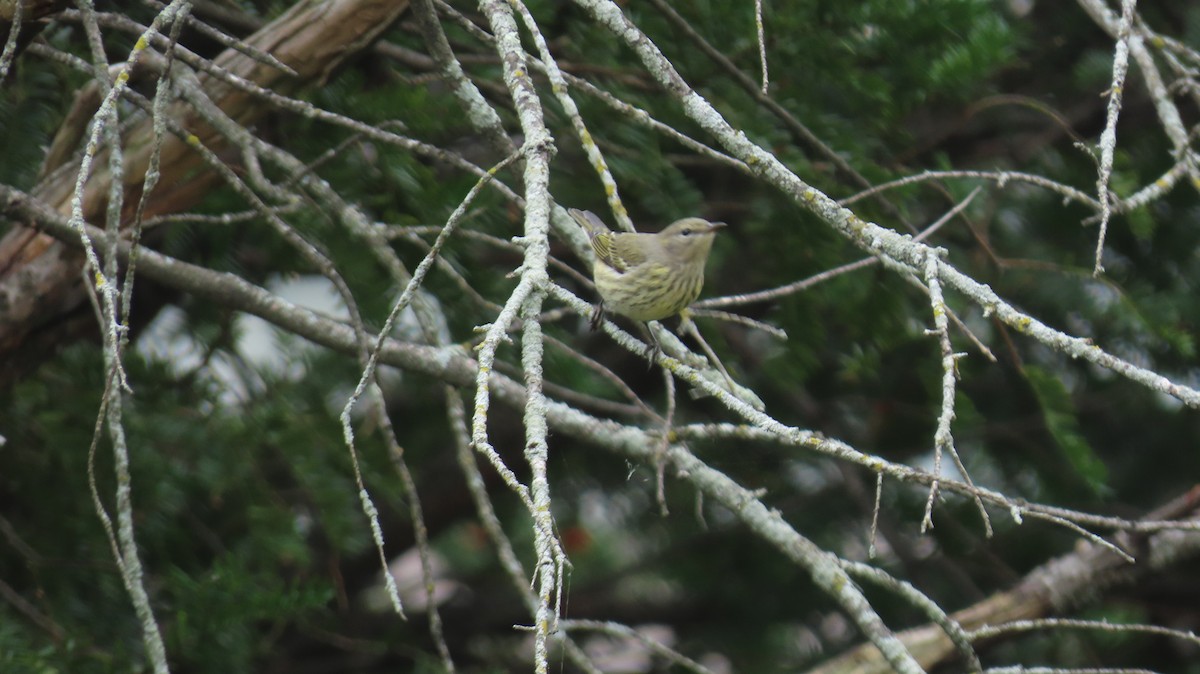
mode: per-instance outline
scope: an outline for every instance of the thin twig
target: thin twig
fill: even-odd
[[[1133,23],[1136,0],[1122,0],[1122,14],[1113,61],[1112,80],[1108,93],[1109,97],[1105,129],[1101,135],[1099,145],[1101,154],[1098,168],[1097,191],[1101,214],[1095,254],[1093,276],[1097,277],[1103,272],[1102,257],[1111,211],[1109,187],[1116,147],[1116,128],[1123,98],[1125,78],[1128,70],[1129,54],[1129,41]]]
[[[764,26],[763,17],[763,0],[755,0],[755,21],[762,77],[762,82],[761,91],[764,96],[769,95],[769,86],[768,65],[766,51]]]
[[[14,0],[10,29],[3,50],[0,54],[0,86],[4,83],[7,78],[9,70],[16,54],[20,30],[24,19],[24,0]]]
[[[673,440],[673,426],[676,407],[676,388],[674,378],[667,368],[661,368],[666,390],[666,413],[662,421],[662,430],[654,463],[656,482],[656,499],[659,506],[660,516],[665,517],[670,516],[665,495],[665,478],[666,452]]]

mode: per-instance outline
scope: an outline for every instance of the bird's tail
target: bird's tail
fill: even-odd
[[[568,214],[587,232],[590,240],[602,234],[609,233],[609,229],[601,219],[597,215],[590,211],[581,211],[573,208],[568,210]]]

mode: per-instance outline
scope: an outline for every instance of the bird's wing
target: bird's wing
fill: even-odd
[[[597,237],[592,240],[593,248],[599,258],[620,272],[624,272],[645,262],[647,258],[645,247],[640,244],[639,238],[648,235],[626,233],[614,234],[609,233],[606,237]],[[601,238],[605,239],[602,251],[600,242]]]
[[[615,236],[610,232],[591,237],[590,241],[593,251],[600,262],[615,269],[616,271],[624,273],[628,267],[623,260],[614,256],[614,246]]]
[[[645,254],[635,243],[635,234],[621,233],[613,233],[596,214],[590,211],[583,211],[576,209],[568,209],[568,213],[588,234],[593,251],[600,261],[619,272],[624,273],[631,267],[636,266],[646,260]]]

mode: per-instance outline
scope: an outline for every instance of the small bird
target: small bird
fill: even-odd
[[[568,213],[588,234],[596,259],[592,269],[594,282],[602,300],[592,318],[592,330],[599,327],[606,309],[642,322],[664,319],[682,313],[699,295],[703,286],[705,266],[716,232],[726,224],[692,217],[679,220],[657,233],[613,233],[593,212],[569,209]]]

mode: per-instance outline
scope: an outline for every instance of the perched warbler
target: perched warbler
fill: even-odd
[[[592,319],[593,330],[600,325],[605,308],[638,321],[650,321],[668,318],[684,311],[699,295],[703,285],[705,265],[717,230],[726,225],[719,222],[714,223],[693,217],[679,220],[657,233],[614,233],[592,212],[569,209],[568,213],[587,233],[596,258],[592,271],[595,284],[602,300]]]

